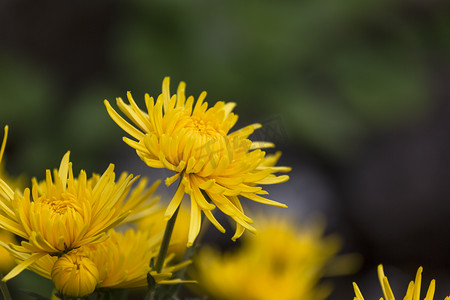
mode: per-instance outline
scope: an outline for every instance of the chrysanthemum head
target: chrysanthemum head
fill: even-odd
[[[79,178],[74,178],[72,170],[72,164],[69,160],[70,151],[62,159],[59,170],[55,170],[52,175],[50,170],[46,170],[46,180],[39,182],[33,178],[32,190],[26,189],[22,195],[16,194],[14,201],[18,203],[18,213],[21,217],[17,220],[22,230],[20,235],[30,241],[21,244],[30,252],[46,252],[52,254],[62,253],[78,247],[84,244],[99,241],[105,238],[104,233],[112,224],[116,224],[125,218],[128,212],[124,212],[109,220],[108,211],[101,211],[108,207],[111,208],[126,195],[128,189],[125,187],[131,183],[131,176],[122,182],[123,186],[116,186],[113,165],[109,167],[100,179],[95,177],[88,179],[85,172],[81,170]],[[107,223],[100,227],[94,225],[99,222],[99,218],[106,218]]]
[[[204,102],[206,92],[201,93],[194,107],[194,98],[191,96],[186,99],[185,93],[185,83],[181,81],[176,95],[170,96],[169,80],[167,76],[163,82],[163,91],[155,103],[154,99],[147,94],[145,98],[148,114],[140,110],[129,93],[127,94],[130,105],[126,104],[121,98],[117,98],[117,105],[135,124],[138,128],[134,127],[121,118],[105,99],[105,104],[110,115],[116,123],[136,139],[138,143],[127,138],[123,140],[136,149],[138,154],[149,166],[159,168],[167,168],[178,173],[184,172],[188,174],[199,174],[203,176],[211,172],[210,168],[219,162],[222,156],[227,156],[228,160],[232,159],[233,154],[230,148],[239,146],[244,139],[231,141],[227,135],[229,131],[236,122],[238,117],[231,112],[235,104],[231,103],[219,102],[212,107],[208,108],[208,103]]]
[[[163,79],[162,92],[155,101],[150,95],[145,95],[146,113],[140,109],[128,92],[127,96],[130,104],[126,104],[121,98],[117,98],[117,107],[133,122],[134,126],[122,118],[105,99],[105,105],[110,116],[121,128],[134,138],[134,140],[124,137],[124,141],[135,150],[139,156],[148,166],[156,168],[166,168],[176,173],[165,180],[168,186],[180,177],[180,185],[165,214],[166,220],[172,216],[180,204],[185,193],[191,196],[191,218],[188,245],[192,244],[199,232],[201,221],[201,212],[222,232],[226,231],[212,214],[212,210],[216,207],[236,221],[237,229],[233,240],[242,235],[244,229],[255,231],[251,224],[252,220],[244,214],[239,198],[241,196],[257,202],[286,208],[286,205],[261,197],[268,193],[257,185],[281,183],[288,180],[288,175],[276,176],[272,173],[290,171],[288,167],[275,167],[266,161],[265,153],[261,148],[273,147],[273,143],[252,141],[248,138],[256,129],[260,128],[261,124],[253,124],[230,133],[238,118],[232,111],[236,104],[220,101],[210,108],[205,101],[206,92],[202,92],[195,103],[193,96],[185,97],[185,82],[179,84],[176,95],[170,95],[169,78]]]
[[[131,186],[138,179],[124,173],[116,180],[113,164],[100,176],[96,174],[88,179],[85,171],[81,171],[78,178],[74,177],[68,151],[62,160],[59,170],[54,170],[53,175],[49,169],[46,173],[46,179],[41,182],[33,179],[31,192],[27,187],[23,193],[15,192],[0,180],[0,227],[24,238],[20,246],[12,245],[15,250],[25,253],[33,253],[32,258],[23,262],[2,279],[7,280],[15,276],[45,254],[60,255],[87,244],[98,243],[107,239],[106,232],[121,223],[132,213],[143,213],[154,204],[150,197],[155,189],[159,182],[154,183],[150,188],[146,188],[146,180],[142,180],[133,191],[129,193]]]
[[[62,255],[54,264],[51,273],[51,278],[54,283],[56,288],[62,295],[70,297],[83,297],[93,293],[99,282],[99,273],[97,267],[92,260],[91,260],[86,256],[75,251]]]

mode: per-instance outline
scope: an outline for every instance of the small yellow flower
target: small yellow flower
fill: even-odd
[[[405,296],[402,300],[419,300],[420,298],[422,275],[423,268],[420,266],[416,274],[415,281],[411,281],[409,285]],[[384,298],[380,298],[380,300],[395,300],[395,298],[387,278],[384,273],[383,266],[379,264],[378,269],[378,276],[381,287],[383,292]],[[424,300],[433,300],[435,291],[435,280],[433,279],[430,283],[429,287]],[[354,300],[364,300],[363,296],[356,283],[354,281],[353,285],[355,293],[355,297]],[[450,296],[448,296],[443,300],[450,300]]]
[[[149,263],[150,259],[157,256],[161,241],[162,233],[154,235],[147,231],[137,231],[130,229],[123,233],[112,230],[107,232],[108,239],[100,243],[85,245],[64,255],[60,258],[53,256],[47,255],[39,259],[28,267],[30,270],[46,278],[52,279],[56,284],[53,272],[56,263],[63,257],[68,257],[64,262],[63,266],[68,268],[71,261],[75,264],[77,256],[88,258],[95,266],[98,272],[98,283],[95,285],[99,288],[134,288],[147,286],[147,273],[150,272],[157,284],[174,284],[183,282],[179,279],[172,279],[173,272],[177,271],[190,263],[190,260],[179,264],[169,264],[174,255],[171,254],[166,260],[162,271],[158,273],[150,268]],[[30,254],[19,252],[9,247],[10,253],[20,262],[27,260],[30,256]],[[70,277],[58,277],[61,285],[71,284],[63,282]],[[92,285],[90,281],[85,284]]]
[[[62,295],[70,297],[83,297],[93,293],[98,284],[99,274],[97,267],[94,262],[84,255],[79,253],[75,250],[58,258],[54,264],[51,273],[51,278],[55,285],[55,287]]]
[[[32,254],[28,259],[24,261],[2,279],[6,281],[15,276],[35,261],[47,254],[55,255],[64,253],[86,244],[97,243],[103,241],[107,238],[105,232],[119,224],[131,213],[145,209],[153,203],[146,203],[158,183],[154,184],[149,190],[145,189],[146,181],[142,180],[133,192],[127,197],[131,186],[136,180],[132,175],[122,174],[119,179],[115,182],[114,165],[111,164],[101,177],[95,174],[88,180],[86,174],[82,169],[78,178],[73,178],[72,165],[69,161],[69,152],[67,152],[62,159],[59,170],[54,170],[53,178],[49,169],[46,173],[46,180],[40,183],[33,179],[32,189],[25,189],[24,193],[15,192],[0,178],[0,227],[20,236],[25,239],[20,246],[11,244],[10,246],[18,251]]]
[[[227,300],[274,300],[291,300],[295,299],[310,300],[326,299],[332,289],[325,283],[318,283],[321,278],[336,260],[335,256],[341,246],[339,240],[331,236],[323,237],[323,228],[317,224],[311,227],[300,228],[291,220],[276,218],[264,218],[256,236],[245,236],[240,247],[234,250],[223,253],[212,248],[202,247],[194,258],[193,278],[197,280],[201,289],[214,299]],[[340,270],[341,274],[350,270],[348,266]]]
[[[180,204],[185,193],[189,194],[191,199],[191,208],[190,227],[188,237],[188,246],[192,245],[200,230],[202,211],[221,233],[225,230],[211,212],[216,206],[224,213],[231,217],[238,224],[233,240],[240,237],[246,228],[255,233],[255,228],[250,225],[253,221],[244,213],[239,196],[261,203],[275,206],[286,207],[286,205],[265,198],[260,195],[269,194],[257,185],[264,184],[274,184],[284,182],[290,178],[286,175],[276,176],[272,173],[290,171],[289,167],[277,167],[266,163],[267,158],[262,148],[273,147],[273,143],[261,142],[253,142],[248,138],[261,124],[253,124],[231,133],[230,131],[237,121],[238,116],[232,113],[235,103],[218,102],[208,109],[208,103],[204,102],[207,92],[202,92],[195,104],[192,95],[186,99],[184,82],[180,82],[176,95],[170,96],[169,77],[163,79],[162,92],[156,101],[146,93],[145,100],[147,112],[142,111],[134,101],[130,93],[127,94],[129,105],[118,97],[117,102],[118,107],[136,126],[131,125],[118,114],[105,99],[105,104],[110,117],[135,140],[124,137],[125,142],[137,151],[140,158],[149,166],[155,168],[166,168],[177,173],[165,181],[168,186],[180,178],[180,184],[165,213],[166,221],[172,216]],[[211,199],[212,203],[206,199],[204,193]]]

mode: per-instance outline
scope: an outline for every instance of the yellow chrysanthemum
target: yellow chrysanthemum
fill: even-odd
[[[217,206],[220,210],[237,222],[237,228],[233,240],[241,236],[245,229],[255,232],[251,219],[245,215],[238,197],[241,196],[261,203],[275,206],[286,207],[286,205],[267,199],[260,195],[269,194],[257,185],[262,184],[274,184],[288,181],[288,175],[276,176],[272,173],[290,171],[289,167],[277,167],[265,165],[267,158],[261,148],[273,147],[273,143],[253,142],[248,138],[261,124],[252,124],[234,132],[229,133],[239,117],[231,112],[236,104],[219,101],[212,107],[208,108],[208,103],[204,102],[207,92],[202,92],[195,104],[192,95],[186,99],[184,82],[180,82],[176,95],[170,96],[169,77],[163,80],[162,93],[156,101],[146,93],[145,100],[147,112],[142,111],[135,103],[130,93],[126,94],[130,104],[125,104],[121,98],[116,99],[119,109],[134,123],[136,128],[123,119],[111,106],[106,99],[105,103],[107,110],[112,119],[125,131],[135,139],[124,138],[125,142],[137,151],[138,156],[149,166],[156,168],[166,168],[175,172],[175,176],[165,179],[168,186],[181,177],[180,184],[165,213],[166,221],[172,216],[180,204],[185,193],[189,194],[191,199],[191,213],[188,246],[192,245],[199,232],[201,224],[201,211],[222,232],[226,231],[214,217],[211,211]],[[204,193],[211,199],[212,204],[205,197]]]
[[[33,254],[15,268],[2,279],[5,281],[15,276],[32,263],[47,254],[61,254],[86,244],[101,242],[107,238],[105,232],[109,229],[121,223],[133,210],[138,211],[153,203],[146,203],[158,183],[154,184],[150,189],[145,190],[146,180],[142,180],[133,192],[127,197],[132,184],[138,179],[130,175],[124,174],[115,182],[114,165],[111,164],[101,177],[95,174],[88,180],[86,174],[82,169],[78,178],[74,178],[68,152],[62,159],[59,170],[54,170],[53,179],[49,169],[46,173],[46,180],[40,183],[33,179],[32,190],[26,188],[23,194],[14,191],[0,179],[0,227],[24,238],[20,246],[10,244],[16,251]]]
[[[171,237],[170,245],[167,252],[175,254],[175,260],[179,261],[182,259],[186,250],[187,237],[189,228],[189,212],[187,208],[181,205]],[[155,212],[137,221],[137,228],[140,230],[149,230],[151,235],[159,234],[164,231],[166,223],[164,220],[164,213],[165,209],[161,208]]]
[[[317,283],[325,273],[329,275],[328,271],[330,266],[339,261],[335,256],[341,246],[338,239],[331,236],[323,237],[323,226],[314,225],[308,228],[299,228],[290,220],[274,219],[264,221],[256,236],[244,236],[241,247],[229,252],[222,253],[211,248],[201,248],[194,258],[193,278],[197,280],[202,291],[215,299],[226,300],[274,300],[291,300],[295,299],[310,300],[317,300],[324,299],[329,295],[331,288],[325,283],[321,284]],[[351,271],[350,264],[338,270],[342,274]],[[333,274],[337,274],[335,266]]]
[[[66,295],[58,286],[66,286],[72,283],[66,282],[70,277],[66,274],[68,269],[75,268],[76,261],[84,257],[90,260],[95,267],[98,273],[98,282],[94,285],[100,288],[135,288],[147,286],[147,273],[150,272],[157,284],[174,284],[183,282],[179,279],[172,279],[172,273],[186,266],[191,261],[187,261],[179,264],[171,265],[169,264],[174,255],[170,255],[166,260],[162,271],[158,273],[150,268],[149,263],[150,259],[157,256],[161,241],[162,233],[154,235],[147,231],[136,231],[132,229],[127,230],[125,233],[117,232],[111,229],[108,233],[108,239],[100,243],[85,245],[66,254],[59,258],[55,256],[46,255],[29,266],[30,270],[48,279],[52,279],[59,291]],[[10,247],[9,250],[19,263],[26,260],[30,257],[30,254],[19,252]],[[54,271],[58,262],[63,258],[65,258],[61,264],[64,270],[61,270],[66,276],[55,277]],[[93,286],[91,279],[94,277],[88,277],[86,285]],[[76,283],[75,288],[84,283]],[[89,267],[89,268],[94,275],[93,267]],[[70,266],[71,260],[74,266]]]
[[[86,256],[78,254],[76,249],[72,252],[64,255],[58,259],[56,261],[53,265],[51,273],[51,277],[56,289],[63,295],[69,297],[83,297],[93,293],[99,281],[99,273],[97,267],[93,261]]]
[[[422,274],[423,268],[420,266],[416,274],[415,281],[411,281],[408,286],[406,294],[402,300],[420,300],[421,287],[422,279]],[[395,300],[395,298],[387,278],[384,273],[383,266],[379,264],[378,269],[378,277],[384,297],[379,300]],[[433,300],[435,291],[435,280],[433,279],[430,283],[429,287],[424,300]],[[354,281],[353,285],[355,293],[355,296],[354,300],[364,300],[363,296],[359,288]],[[443,300],[450,300],[450,296],[448,296]]]

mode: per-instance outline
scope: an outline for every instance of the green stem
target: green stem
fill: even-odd
[[[149,291],[148,291],[145,297],[145,300],[154,300],[154,297],[153,292]]]
[[[173,231],[176,220],[181,204],[180,204],[174,213],[168,221],[166,225],[166,226],[163,238],[158,255],[155,267],[155,271],[159,274],[162,270],[167,253],[170,241]],[[182,183],[183,174],[181,174],[178,185],[177,190],[177,192],[179,188]]]
[[[178,206],[178,207],[172,216],[167,223],[166,226],[163,238],[158,255],[155,267],[156,273],[160,273],[162,270],[167,253],[170,241],[173,231],[176,220],[180,206]]]
[[[12,300],[11,296],[7,287],[6,283],[2,281],[0,281],[0,288],[2,295],[3,293],[4,300]],[[0,277],[4,277],[3,276],[0,272]]]
[[[161,273],[168,250],[176,219],[180,208],[180,204],[171,217],[168,221],[165,228],[163,239],[161,244],[156,262],[154,269],[157,273]],[[149,290],[145,296],[145,300],[154,300],[154,290],[149,285]],[[150,265],[153,269],[153,263],[151,260]],[[177,191],[181,182],[181,178],[177,189]]]

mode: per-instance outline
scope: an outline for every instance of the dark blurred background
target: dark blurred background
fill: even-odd
[[[208,93],[207,100],[211,103],[221,100],[237,102],[236,112],[240,117],[237,128],[257,121],[264,124],[261,137],[275,142],[284,153],[280,164],[293,166],[290,182],[269,189],[273,199],[286,203],[302,218],[321,211],[328,219],[328,232],[343,235],[346,252],[360,252],[364,258],[363,266],[356,275],[335,279],[335,292],[330,299],[353,299],[352,281],[357,281],[367,299],[379,299],[381,292],[376,275],[376,264],[383,263],[395,293],[402,297],[418,266],[423,265],[426,285],[433,278],[437,279],[436,300],[450,293],[450,229],[448,224],[450,209],[450,2],[441,0],[369,1],[342,0],[264,1],[193,1],[95,0],[83,2],[0,0],[0,125],[10,124],[10,134],[7,147],[6,168],[13,176],[23,173],[43,178],[45,168],[57,167],[63,154],[70,149],[75,168],[102,173],[110,162],[114,162],[119,170],[128,170],[156,178],[168,175],[163,172],[151,173],[121,139],[124,134],[107,115],[102,100],[125,96],[131,90],[136,101],[142,105],[145,91],[157,97],[164,76],[171,76],[173,92],[180,80],[186,81],[188,94],[197,96],[205,89]]]

